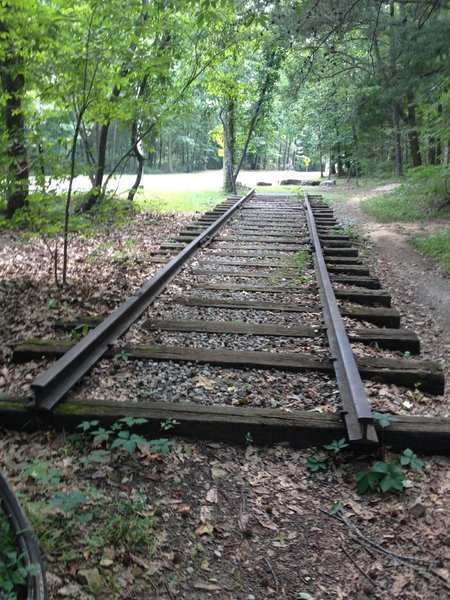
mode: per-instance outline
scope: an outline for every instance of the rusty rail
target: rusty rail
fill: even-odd
[[[313,213],[307,194],[305,192],[304,197],[307,214],[307,220],[312,242],[312,250],[327,335],[332,355],[332,359],[343,407],[343,414],[347,429],[349,441],[374,442],[378,441],[373,422],[372,412],[342,319],[325,262]]]
[[[101,358],[111,344],[127,331],[130,327],[161,294],[180,271],[188,259],[203,246],[208,244],[215,233],[242,205],[254,195],[255,191],[251,190],[248,194],[239,200],[213,223],[193,240],[162,269],[116,309],[103,321],[67,352],[53,365],[34,380],[31,385],[32,395],[30,404],[38,409],[51,410],[87,371]]]

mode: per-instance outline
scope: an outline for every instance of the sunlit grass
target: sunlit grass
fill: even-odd
[[[141,191],[135,200],[134,205],[138,210],[146,211],[165,212],[202,212],[215,206],[222,201],[226,199],[226,194],[222,191],[213,190],[209,191],[191,191],[175,190],[173,191],[159,191],[155,192],[149,191]]]
[[[428,236],[424,238],[417,238],[413,240],[414,244],[419,250],[428,255],[441,264],[447,273],[450,273],[450,228],[433,235]]]

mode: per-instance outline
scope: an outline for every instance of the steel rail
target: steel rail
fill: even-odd
[[[30,525],[23,512],[13,492],[0,472],[0,503],[4,513],[10,524],[14,536],[21,551],[21,556],[25,566],[29,567],[33,566],[33,571],[29,572],[27,576],[27,600],[47,600],[48,597],[44,565],[41,555]]]
[[[31,384],[32,395],[30,399],[30,407],[50,411],[85,373],[101,358],[111,344],[127,331],[130,327],[161,294],[178,274],[188,259],[202,247],[209,244],[213,235],[238,209],[254,195],[255,189],[239,200],[184,248],[162,269],[124,302],[49,368],[38,376]]]
[[[367,396],[352,350],[339,309],[326,265],[312,209],[306,192],[304,198],[307,213],[307,220],[312,242],[312,250],[326,330],[330,348],[332,353],[332,359],[343,408],[343,415],[350,441],[372,442],[376,443],[378,439],[373,424],[373,416]]]

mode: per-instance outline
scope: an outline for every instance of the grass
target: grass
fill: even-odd
[[[401,186],[395,189],[391,193],[365,200],[361,204],[362,210],[382,222],[413,221],[449,215],[450,173],[448,169],[428,165],[414,169],[410,169],[402,182]]]
[[[413,240],[414,245],[421,251],[431,257],[442,265],[446,272],[450,274],[450,229],[447,229],[439,233],[423,238],[417,238]]]
[[[179,190],[175,191],[141,192],[135,201],[134,206],[139,210],[145,211],[166,212],[202,212],[214,207],[220,202],[226,199],[224,192],[215,190],[207,191],[182,191]]]

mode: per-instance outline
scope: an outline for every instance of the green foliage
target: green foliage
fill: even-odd
[[[130,498],[116,504],[108,519],[104,533],[105,537],[109,543],[115,546],[122,544],[130,551],[134,553],[142,554],[147,557],[150,556],[156,542],[154,534],[155,518],[148,515],[147,502],[147,497],[143,491],[139,490],[133,493]]]
[[[443,167],[438,168],[430,165],[410,170],[404,183],[398,188],[385,195],[376,197],[363,201],[361,205],[363,211],[373,216],[381,222],[412,221],[421,220],[443,215],[445,205],[448,209],[450,198],[450,169]]]
[[[124,362],[128,362],[129,358],[129,354],[126,351],[122,350],[114,356],[115,359],[120,360]]]
[[[344,507],[343,506],[342,502],[338,500],[334,500],[331,505],[330,509],[330,513],[333,514],[337,514],[340,512],[342,512]]]
[[[374,420],[378,422],[380,426],[380,427],[384,428],[388,427],[391,423],[398,421],[397,417],[389,413],[385,413],[373,412],[372,415]]]
[[[170,417],[160,423],[160,428],[162,431],[166,431],[170,430],[174,428],[178,425],[180,424],[180,422]]]
[[[297,595],[297,600],[316,600],[314,596],[311,594],[307,592],[299,592]]]
[[[70,335],[71,339],[75,339],[75,340],[79,339],[83,337],[88,333],[91,328],[90,325],[86,324],[80,324],[75,327],[70,333]]]
[[[329,444],[323,446],[323,447],[331,452],[335,455],[342,451],[345,448],[349,446],[344,437],[339,440],[334,440]]]
[[[383,462],[377,462],[368,469],[362,471],[357,474],[357,490],[359,494],[363,494],[369,491],[380,491],[384,493],[391,490],[403,491],[403,481],[405,477],[398,463],[394,462],[389,463]]]
[[[291,266],[295,266],[300,274],[305,272],[309,268],[311,267],[311,256],[309,252],[305,250],[299,251],[289,256],[289,258],[285,261]]]
[[[245,437],[245,445],[248,446],[252,445],[254,443],[252,434],[250,433],[252,432],[246,432]]]
[[[147,446],[152,452],[160,454],[167,455],[175,442],[166,438],[160,438],[152,440],[148,440],[142,436],[131,432],[131,428],[147,423],[147,419],[126,416],[113,423],[109,429],[99,426],[99,420],[88,421],[84,421],[77,426],[83,433],[88,435],[93,438],[94,445],[110,444],[110,449],[121,449],[130,454],[134,454],[136,450],[139,446]],[[107,450],[108,454],[95,453],[85,458],[85,462],[103,462],[109,453]],[[178,422],[172,419],[168,419],[161,424],[162,430],[168,430],[176,426]]]
[[[4,513],[0,513],[0,597],[5,600],[13,600],[18,597],[17,593],[20,587],[26,583],[28,575],[37,575],[39,572],[39,565],[25,565],[25,555],[19,553],[10,525],[3,514]]]
[[[58,302],[55,298],[51,298],[48,303],[48,308],[54,310],[56,310],[60,308],[60,306]]]
[[[416,472],[421,470],[424,466],[425,462],[421,459],[410,449],[405,449],[402,454],[400,458],[400,464],[403,466],[408,466],[412,470]]]
[[[424,467],[424,461],[417,456],[411,449],[405,449],[398,460],[387,462],[377,462],[367,469],[359,472],[357,475],[357,490],[360,495],[370,491],[373,492],[404,491],[403,482],[405,478],[405,474],[401,467],[407,467],[416,473]]]
[[[422,238],[416,238],[412,241],[419,250],[428,255],[438,262],[443,266],[446,273],[450,273],[450,229],[446,229],[441,232]]]
[[[323,470],[324,472],[327,468],[327,462],[325,458],[321,458],[316,456],[311,456],[307,458],[307,466],[310,471],[314,473]]]
[[[80,506],[85,505],[88,499],[80,490],[74,490],[70,491],[59,491],[55,492],[53,496],[48,500],[48,506],[59,509],[63,511],[72,511],[76,508]]]
[[[24,480],[31,479],[40,485],[47,486],[54,486],[60,483],[61,479],[64,475],[63,470],[53,468],[50,462],[46,461],[35,461],[23,469],[23,476]]]

